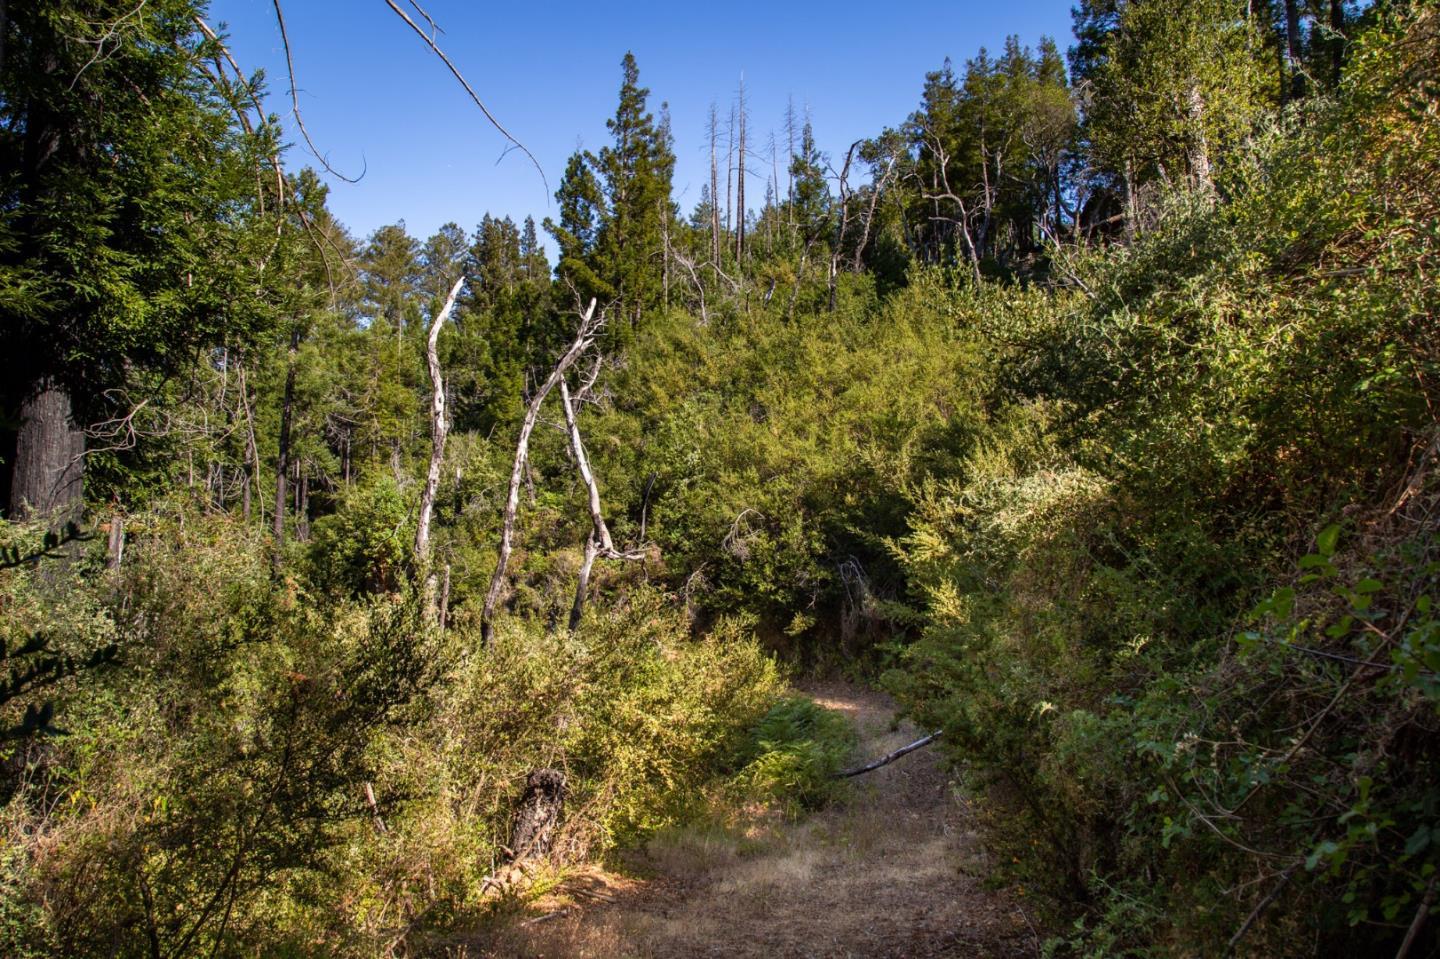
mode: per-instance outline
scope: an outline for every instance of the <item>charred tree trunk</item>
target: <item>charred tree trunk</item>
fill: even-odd
[[[83,463],[85,448],[85,434],[74,421],[69,391],[53,377],[46,376],[36,380],[22,402],[12,478],[10,510],[12,518],[20,520],[51,516],[58,527],[78,519],[83,507]]]
[[[531,772],[527,778],[526,787],[513,817],[510,847],[512,863],[545,857],[550,851],[556,831],[564,812],[564,804],[568,789],[564,773],[555,769],[539,769]]]

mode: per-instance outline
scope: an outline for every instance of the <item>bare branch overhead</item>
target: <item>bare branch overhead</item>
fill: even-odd
[[[499,122],[486,106],[453,62],[436,43],[432,35],[428,35],[394,0],[384,0],[392,11],[407,23],[445,65],[459,82],[490,123],[512,144],[526,155],[542,178],[548,196],[549,191],[548,179],[535,156]],[[433,20],[429,20],[427,14],[426,19],[434,26]]]

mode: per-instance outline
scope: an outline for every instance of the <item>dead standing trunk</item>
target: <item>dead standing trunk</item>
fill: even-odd
[[[414,548],[414,558],[417,573],[423,577],[422,595],[427,619],[437,620],[436,599],[437,580],[431,565],[430,530],[434,504],[439,484],[449,426],[446,413],[445,385],[438,357],[438,339],[440,330],[453,311],[456,301],[465,281],[463,272],[452,287],[442,308],[432,320],[427,341],[427,369],[432,387],[431,419],[432,437],[432,449],[425,485],[421,495]]]
[[[587,540],[578,579],[577,590],[569,621],[569,628],[573,630],[580,625],[588,592],[588,584],[595,560],[601,557],[614,559],[639,560],[645,558],[643,549],[625,552],[616,549],[610,532],[604,519],[598,485],[590,466],[567,383],[562,376],[559,383],[561,398],[573,457],[578,471],[587,489],[589,509],[592,521],[592,530]],[[590,391],[601,368],[597,362],[595,371],[581,389],[582,394]]]
[[[1192,127],[1191,131],[1189,158],[1191,172],[1200,191],[1207,196],[1213,195],[1214,189],[1207,136],[1205,128],[1205,114],[1206,106],[1203,94],[1197,81],[1191,81],[1188,97],[1188,112]]]
[[[518,512],[519,492],[528,458],[528,443],[544,400],[570,367],[593,343],[604,317],[596,317],[596,301],[593,297],[581,320],[575,340],[557,362],[551,373],[531,398],[521,425],[502,520],[501,540],[495,569],[485,598],[481,620],[482,645],[488,648],[492,641],[494,613],[503,587],[509,559],[513,550],[514,529]]]
[[[568,623],[569,630],[575,631],[583,620],[584,607],[588,597],[589,584],[594,564],[600,553],[600,546],[593,531],[587,538],[580,567],[578,572],[576,590]]]
[[[720,234],[720,203],[718,193],[718,171],[716,147],[718,133],[716,108],[712,102],[709,115],[710,156],[711,244],[711,254],[712,268],[715,274],[712,278],[718,284],[721,243]]]
[[[745,254],[746,208],[745,188],[746,172],[746,130],[747,120],[744,82],[742,76],[740,81],[738,103],[738,122],[739,138],[736,168],[736,256],[737,264],[743,264]]]
[[[12,518],[53,517],[57,527],[78,519],[83,506],[83,462],[85,450],[85,432],[75,423],[69,392],[55,377],[43,376],[34,383],[22,402],[12,478],[10,510]]]

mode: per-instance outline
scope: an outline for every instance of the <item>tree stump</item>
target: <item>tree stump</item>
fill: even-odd
[[[510,845],[512,862],[541,858],[549,852],[555,831],[562,817],[567,787],[564,772],[549,768],[532,771],[527,778],[526,787],[514,815]]]

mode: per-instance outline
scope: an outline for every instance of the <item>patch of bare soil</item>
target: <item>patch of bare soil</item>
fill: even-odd
[[[578,874],[507,927],[446,950],[454,958],[503,957],[678,959],[682,957],[855,957],[1013,959],[1036,956],[1039,943],[1021,899],[983,887],[987,869],[968,813],[935,751],[923,749],[853,781],[846,792],[823,810],[787,823],[759,814],[740,830],[685,830],[658,838],[634,857],[635,879],[593,870]],[[893,725],[893,704],[883,695],[859,686],[833,682],[804,688],[817,702],[853,717],[860,735],[859,757],[877,758],[921,736],[910,724]]]

